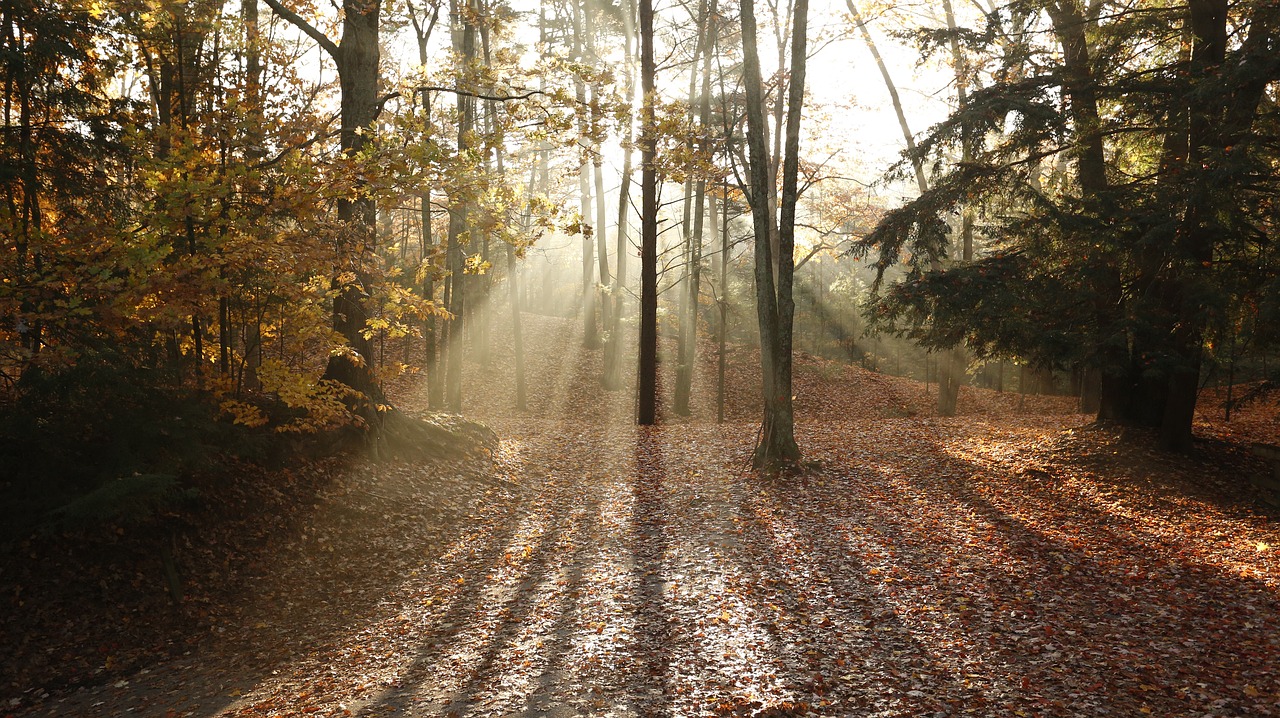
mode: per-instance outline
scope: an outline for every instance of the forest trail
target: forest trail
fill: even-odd
[[[797,386],[803,398],[798,437],[812,467],[774,481],[746,471],[755,430],[749,356],[735,363],[728,424],[710,422],[713,373],[700,378],[698,415],[648,429],[630,424],[629,391],[599,401],[593,384],[600,353],[579,351],[566,321],[534,318],[530,413],[518,417],[499,410],[510,397],[507,379],[467,383],[479,416],[504,437],[483,493],[442,507],[422,498],[428,481],[447,481],[442,467],[372,466],[356,485],[394,501],[362,519],[353,534],[328,541],[313,528],[273,571],[296,578],[249,609],[219,642],[126,680],[51,699],[29,715],[266,716],[777,716],[1280,715],[1280,533],[1275,519],[1219,485],[1194,461],[1139,455],[1105,432],[1067,428],[1084,422],[1060,400],[1027,397],[1025,413],[1013,410],[1017,397],[970,391],[967,416],[931,419],[914,383],[801,358]],[[333,503],[355,501],[359,491],[334,491]]]

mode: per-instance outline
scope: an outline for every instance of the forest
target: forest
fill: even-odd
[[[0,21],[0,605],[0,716],[581,716],[1260,716],[1280,714],[1280,77],[1280,0],[505,0],[2,0]]]

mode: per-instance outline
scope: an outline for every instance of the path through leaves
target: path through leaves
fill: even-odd
[[[566,324],[545,320],[532,372],[544,386],[529,416],[504,414],[504,381],[477,383],[474,404],[504,440],[484,493],[454,507],[466,520],[427,539],[399,519],[373,523],[365,537],[401,567],[373,602],[270,661],[222,647],[98,690],[50,700],[33,714],[292,716],[1134,716],[1260,716],[1280,714],[1280,529],[1230,474],[1258,468],[1226,448],[1201,459],[1165,459],[1105,431],[1079,427],[1086,419],[1047,399],[1017,413],[1010,398],[972,391],[967,416],[931,419],[918,385],[802,358],[798,388],[814,397],[799,422],[808,468],[773,480],[745,471],[755,431],[749,356],[737,361],[730,424],[708,422],[709,407],[656,428],[633,427],[626,391],[600,401],[592,382],[599,354],[576,351]],[[276,597],[270,635],[299,635],[318,600],[341,612],[341,586],[301,583],[304,594]],[[413,488],[415,467],[383,467],[383,485]]]

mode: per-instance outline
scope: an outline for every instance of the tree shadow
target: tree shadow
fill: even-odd
[[[763,481],[754,477],[746,480],[748,490],[740,494],[739,511],[745,520],[738,551],[732,553],[735,571],[744,578],[742,596],[778,653],[782,680],[794,697],[776,704],[773,710],[856,712],[890,711],[894,715],[930,715],[951,706],[932,697],[944,684],[948,694],[976,698],[980,693],[964,686],[956,670],[932,656],[926,638],[900,616],[897,608],[867,580],[873,568],[858,557],[849,555],[826,507],[814,501],[814,492],[778,481]],[[879,676],[899,676],[897,683],[886,685]],[[873,679],[852,678],[865,670]]]
[[[666,558],[669,548],[666,493],[667,473],[662,428],[642,426],[635,429],[633,495],[631,522],[633,580],[637,591],[633,609],[640,643],[638,647],[643,656],[638,682],[646,694],[632,697],[643,716],[670,715],[673,674],[672,655],[674,638],[669,608],[664,593],[666,582]]]
[[[589,476],[562,476],[563,485],[535,513],[543,529],[518,568],[518,575],[509,579],[500,577],[501,552],[489,552],[490,568],[474,562],[493,584],[507,585],[499,598],[480,589],[454,599],[449,614],[419,632],[430,638],[411,663],[398,671],[394,686],[363,701],[356,714],[371,717],[389,710],[459,716],[484,711],[516,716],[577,715],[579,710],[598,713],[606,709],[629,716],[670,715],[669,690],[671,632],[662,594],[664,558],[667,551],[664,455],[656,431],[637,431],[631,457],[610,457],[589,468]],[[612,498],[627,506],[620,532],[612,543],[604,523],[605,502]],[[616,567],[622,610],[614,615],[601,606],[611,588],[592,584],[610,579]],[[591,643],[615,641],[602,652],[606,657],[621,644],[613,665],[592,653]]]
[[[261,688],[282,680],[307,683],[307,672],[335,653],[353,636],[384,626],[395,617],[413,574],[436,559],[458,571],[469,555],[462,553],[445,560],[452,548],[474,541],[474,532],[508,525],[506,505],[497,505],[481,527],[468,525],[462,509],[453,519],[426,518],[419,510],[432,496],[417,493],[441,471],[459,471],[447,462],[418,478],[409,475],[418,469],[401,464],[352,464],[343,471],[360,471],[359,479],[328,483],[307,500],[309,511],[289,516],[289,532],[246,557],[243,580],[248,588],[235,613],[220,618],[222,628],[183,656],[97,690],[64,695],[32,709],[32,714],[81,715],[167,715],[172,710],[183,714],[214,715],[252,704]],[[407,503],[417,522],[387,517],[382,513],[387,501]],[[421,551],[395,551],[373,554],[378,547],[407,541],[422,542]],[[307,581],[295,587],[280,583],[280,577],[306,574]],[[297,593],[297,589],[325,588],[324,593]],[[500,548],[503,536],[488,534]],[[383,492],[376,500],[362,494]],[[340,501],[322,494],[341,493]],[[207,669],[218,665],[216,675]]]
[[[848,550],[881,552],[881,565],[906,567],[892,584],[898,606],[932,605],[946,621],[945,631],[971,647],[986,696],[1003,696],[1004,705],[1046,710],[1130,713],[1144,706],[1176,712],[1198,702],[1204,711],[1232,707],[1249,713],[1263,705],[1255,700],[1276,683],[1274,629],[1278,623],[1275,590],[1264,582],[1195,562],[1173,545],[1152,542],[1123,517],[1033,471],[993,476],[990,468],[953,456],[932,462],[925,471],[902,471],[917,459],[890,448],[852,474],[825,473],[828,488],[786,499],[835,534],[844,533]],[[922,450],[935,457],[946,456],[945,442],[935,436]],[[1005,673],[1003,686],[990,678]],[[831,516],[849,517],[842,524]]]
[[[541,527],[535,542],[519,549],[515,521],[505,541],[492,541],[464,573],[469,576],[488,575],[488,583],[472,582],[467,591],[455,596],[444,614],[419,629],[423,643],[412,662],[398,671],[394,687],[366,699],[357,715],[378,715],[391,709],[423,711],[428,706],[445,714],[462,714],[484,700],[490,687],[503,675],[503,661],[511,658],[523,630],[534,622],[541,610],[555,613],[539,653],[533,655],[543,669],[538,688],[545,686],[549,676],[559,665],[567,651],[572,612],[583,584],[582,563],[589,544],[574,537],[591,530],[597,516],[594,503],[571,505],[566,497],[540,507],[535,516]],[[446,667],[466,662],[465,676],[454,689],[447,691],[444,704],[431,706],[441,695],[426,695],[442,690],[438,684]],[[485,620],[482,611],[493,608],[494,600],[500,601],[493,624]],[[521,715],[532,711],[536,689],[526,696],[526,709],[509,714]],[[516,575],[504,582],[499,576],[508,565]],[[474,647],[470,656],[456,654],[456,648]],[[559,516],[574,515],[571,524],[556,523]]]

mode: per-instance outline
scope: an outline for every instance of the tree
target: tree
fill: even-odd
[[[697,321],[699,309],[703,226],[706,203],[706,168],[708,164],[711,100],[710,94],[711,58],[716,30],[714,22],[717,7],[713,1],[704,0],[700,3],[696,22],[698,34],[690,70],[689,112],[692,135],[690,144],[691,158],[686,173],[683,226],[685,250],[684,270],[685,286],[680,299],[681,306],[678,345],[678,362],[673,407],[677,414],[688,415],[690,411],[691,386],[696,359]],[[701,74],[700,91],[698,83],[699,70]]]
[[[436,290],[436,248],[432,233],[431,196],[431,185],[425,180],[426,171],[419,192],[420,267],[423,298],[434,301]],[[439,365],[437,317],[430,312],[423,320],[423,338],[428,391],[428,404],[430,408],[441,408],[444,402],[444,385]],[[426,69],[429,60],[428,49],[431,36],[439,17],[440,5],[438,1],[430,4],[429,17],[420,17],[412,2],[407,2],[409,17],[413,28],[420,64]],[[431,131],[432,125],[430,91],[420,89],[419,94],[423,125],[423,153],[429,155],[432,145]]]
[[[624,0],[622,10],[622,28],[624,37],[625,107],[624,121],[625,128],[621,142],[623,161],[618,197],[615,245],[616,268],[610,293],[613,303],[612,324],[609,330],[605,354],[604,385],[606,389],[617,389],[622,387],[622,321],[624,310],[624,292],[627,274],[627,256],[629,252],[628,224],[633,168],[635,81],[635,68],[633,43],[635,33],[634,4],[629,0]]]
[[[638,5],[641,45],[641,82],[642,88],[641,137],[642,164],[641,243],[641,297],[639,339],[638,403],[637,422],[642,425],[656,424],[657,392],[657,227],[658,215],[657,180],[657,143],[655,113],[656,94],[653,23],[654,17],[652,0],[640,0]]]
[[[1174,233],[1173,254],[1178,272],[1164,283],[1164,302],[1177,321],[1171,332],[1172,361],[1160,430],[1161,442],[1167,449],[1189,450],[1207,326],[1211,320],[1201,298],[1217,292],[1209,270],[1219,258],[1232,255],[1233,235],[1251,231],[1247,209],[1237,204],[1257,187],[1254,182],[1267,176],[1264,164],[1259,166],[1257,125],[1267,86],[1280,77],[1280,62],[1275,59],[1275,48],[1280,39],[1280,12],[1272,2],[1253,5],[1247,15],[1249,31],[1229,64],[1228,60],[1228,4],[1209,0],[1190,0],[1186,20],[1192,36],[1192,49],[1188,67],[1192,87],[1183,101],[1188,119],[1185,130],[1186,161],[1178,167],[1185,183],[1182,217]],[[1274,179],[1274,163],[1269,170]]]
[[[899,126],[904,138],[906,153],[912,167],[918,190],[922,194],[929,190],[929,183],[924,171],[923,160],[916,152],[915,138],[908,121],[894,81],[872,37],[853,0],[846,0],[846,4],[875,62],[889,93]],[[939,382],[939,390],[936,413],[943,416],[955,415],[959,384],[956,380],[957,358],[949,354],[950,361],[944,363]],[[930,270],[934,272],[941,271],[940,250],[934,252],[929,259]],[[944,5],[949,23],[953,25],[951,7],[949,1]],[[957,61],[958,88],[963,88],[962,71]],[[958,61],[959,53],[953,37],[953,55]],[[965,214],[967,228],[971,229],[971,215]]]
[[[462,370],[464,330],[468,312],[468,281],[462,243],[469,240],[471,226],[469,222],[472,200],[464,184],[460,182],[455,189],[449,219],[446,254],[448,267],[448,308],[452,316],[448,332],[445,351],[447,358],[445,393],[445,404],[452,412],[462,411]],[[465,0],[466,7],[459,7],[458,0],[453,0],[451,7],[451,20],[454,24],[454,50],[460,63],[455,72],[455,93],[457,112],[457,153],[460,158],[465,157],[472,148],[476,115],[474,94],[470,90],[470,79],[476,55],[476,30],[472,20],[477,8],[475,0]]]
[[[374,249],[376,240],[376,205],[371,197],[343,197],[337,201],[338,220],[345,226],[340,240],[342,265],[333,279],[333,326],[345,341],[349,350],[331,355],[325,377],[337,380],[363,397],[361,411],[366,420],[376,421],[378,408],[385,400],[372,370],[372,349],[365,330],[368,313],[365,302],[368,292],[363,260]],[[368,144],[381,108],[378,98],[379,29],[380,3],[361,0],[343,0],[342,38],[336,43],[278,0],[264,0],[275,12],[311,37],[332,59],[337,67],[340,81],[340,143],[344,155],[355,158]]]
[[[1276,12],[1268,2],[1229,7],[1197,2],[1140,13],[1097,3],[1051,2],[1043,4],[1054,46],[1038,44],[1029,30],[1037,15],[1013,12],[1014,28],[1003,29],[994,21],[986,35],[958,34],[979,46],[997,45],[1003,57],[988,86],[970,91],[969,100],[919,144],[919,158],[957,145],[969,158],[941,173],[919,199],[889,213],[863,245],[879,247],[882,272],[910,245],[915,256],[926,256],[940,241],[927,228],[958,208],[981,205],[1001,238],[983,258],[930,275],[913,258],[908,276],[872,306],[877,322],[898,326],[936,348],[968,343],[985,356],[1019,356],[1043,367],[1070,365],[1097,369],[1101,379],[1098,420],[1159,428],[1163,446],[1175,450],[1188,449],[1207,333],[1237,293],[1233,286],[1257,286],[1249,277],[1267,221],[1257,211],[1256,191],[1276,185],[1276,167],[1257,140],[1275,133],[1259,103],[1260,87],[1280,76],[1280,62],[1263,49],[1275,43]],[[1249,30],[1237,46],[1225,40],[1232,21]],[[1125,50],[1138,45],[1148,49],[1138,55]],[[1046,173],[1043,160],[1056,159]]]
[[[9,5],[0,17],[0,93],[3,97],[3,132],[0,136],[0,247],[0,381],[11,387],[44,372],[55,372],[89,353],[100,337],[115,337],[130,329],[128,299],[136,285],[115,275],[123,271],[148,273],[159,264],[154,252],[132,253],[126,241],[131,222],[130,197],[119,182],[131,166],[131,150],[123,128],[140,120],[141,103],[111,101],[109,85],[128,48],[100,47],[98,42],[106,33],[106,21],[98,18],[89,3],[73,2],[52,7],[42,1]],[[119,269],[104,272],[102,262]]]
[[[597,318],[597,297],[595,276],[594,233],[603,230],[603,226],[592,228],[591,155],[591,146],[593,112],[587,98],[586,84],[580,69],[574,73],[574,83],[579,129],[578,189],[579,201],[579,215],[576,228],[582,239],[582,292],[584,332],[584,347],[597,348],[600,342]],[[573,51],[575,60],[584,67],[588,60],[586,48],[590,43],[587,38],[590,32],[590,12],[585,2],[575,1],[571,9],[573,17]],[[606,266],[602,257],[602,268]]]
[[[755,270],[757,313],[760,334],[763,383],[763,417],[760,438],[753,455],[753,464],[758,468],[774,468],[799,459],[801,455],[794,436],[794,418],[791,390],[793,300],[792,287],[795,216],[798,197],[799,134],[807,55],[807,0],[797,0],[794,10],[791,57],[791,83],[789,87],[780,217],[776,223],[768,202],[772,189],[769,176],[763,110],[763,85],[758,58],[756,24],[753,0],[744,0],[742,7],[742,32],[750,181],[749,196],[755,234]],[[778,257],[773,256],[769,238],[778,236]]]

